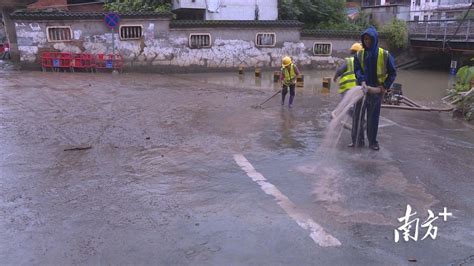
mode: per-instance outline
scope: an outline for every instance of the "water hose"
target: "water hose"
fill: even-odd
[[[363,129],[362,121],[363,117],[363,110],[365,106],[366,96],[365,92],[364,95],[362,99],[361,105],[359,113],[358,127],[357,131],[355,144],[357,148],[360,144],[361,145],[359,137],[360,137],[360,133]]]
[[[449,112],[454,110],[454,107],[440,108],[432,108],[421,105],[407,98],[408,97],[401,96],[402,102],[408,106],[393,105],[385,104],[381,104],[381,108],[393,109],[404,110],[427,111],[428,112],[432,111],[443,112]],[[369,94],[376,94],[381,92],[381,88],[367,86]],[[351,130],[353,126],[348,123],[342,122],[344,128]],[[362,108],[360,112],[359,123],[359,127],[361,126],[362,112]],[[474,88],[469,91],[464,93],[467,95],[474,93]],[[362,100],[362,104],[361,108],[363,107],[366,97],[365,93]],[[331,118],[333,119],[336,117],[335,110],[331,114]],[[360,128],[357,132],[357,137],[356,142],[360,141],[359,140],[359,136]],[[447,97],[443,98],[444,99]]]
[[[448,112],[454,110],[454,107],[442,108],[432,108],[421,106],[423,107],[404,106],[394,105],[390,105],[382,104],[381,106],[382,108],[393,109],[409,110],[424,111],[429,111]]]

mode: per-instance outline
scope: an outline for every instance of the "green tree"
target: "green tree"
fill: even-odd
[[[389,48],[392,50],[398,50],[406,48],[408,45],[408,31],[406,22],[401,20],[395,19],[394,19],[389,23],[387,24],[382,28],[381,33],[386,34],[388,39],[388,42],[390,46]]]
[[[347,17],[345,13],[345,0],[279,0],[279,9],[280,19],[285,19],[298,20],[305,23],[306,27],[313,28],[323,23],[329,25],[342,24],[347,22]]]
[[[371,21],[369,14],[361,10],[359,10],[359,14],[358,15],[354,20],[353,22],[359,30],[361,30],[365,29],[374,24],[374,21]]]
[[[153,11],[157,12],[164,11],[171,11],[171,0],[109,0],[104,6],[105,10],[118,12],[141,11]]]
[[[298,20],[298,16],[300,16],[302,12],[293,4],[294,0],[279,0],[278,3],[278,9],[279,19],[284,20]]]

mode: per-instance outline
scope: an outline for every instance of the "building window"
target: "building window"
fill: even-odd
[[[446,19],[453,19],[455,16],[455,12],[446,12]]]
[[[420,0],[416,0],[416,1],[415,5],[418,6],[420,6]]]
[[[428,21],[428,15],[424,15],[424,19],[422,20],[427,21]]]
[[[120,39],[123,40],[134,40],[141,39],[143,35],[143,26],[139,25],[123,25],[125,26],[120,26]]]
[[[331,55],[332,51],[332,47],[331,43],[317,43],[317,42],[313,44],[313,55],[322,56],[326,56]]]
[[[274,33],[257,33],[256,35],[256,39],[255,43],[257,47],[274,47],[276,43],[276,34]]]
[[[419,21],[419,16],[414,16],[414,20],[415,22]]]
[[[199,34],[190,34],[189,39],[189,47],[194,49],[205,48],[209,48],[212,46],[211,43],[211,35],[208,33],[201,33]]]
[[[57,42],[68,41],[72,40],[72,32],[70,27],[68,26],[56,26],[52,27],[47,27],[47,38],[49,42]]]

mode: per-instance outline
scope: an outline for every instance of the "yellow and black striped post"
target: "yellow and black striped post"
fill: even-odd
[[[297,76],[296,81],[296,86],[299,87],[304,87],[304,75],[301,75],[301,74]]]
[[[331,78],[329,77],[324,77],[323,80],[322,85],[323,87],[321,93],[328,93],[330,92],[331,82]]]
[[[255,67],[255,76],[256,78],[260,78],[261,76],[261,70],[258,66],[256,69]]]
[[[279,82],[281,73],[280,71],[274,71],[273,75],[273,79],[274,83],[275,83]]]

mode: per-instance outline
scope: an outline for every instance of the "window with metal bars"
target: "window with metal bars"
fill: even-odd
[[[198,34],[190,34],[189,39],[189,47],[194,49],[205,48],[209,48],[212,46],[211,43],[211,35],[207,33],[202,34],[202,33]]]
[[[123,40],[134,40],[141,39],[143,35],[143,27],[140,25],[122,25],[124,26],[120,26],[120,39]]]
[[[317,42],[313,44],[313,55],[320,56],[327,56],[331,55],[332,51],[332,47],[331,43],[319,43]]]
[[[274,33],[257,33],[256,36],[256,41],[255,43],[257,47],[271,47],[275,46],[276,42],[276,34]]]
[[[55,27],[47,27],[47,37],[49,42],[57,42],[68,41],[72,40],[72,31],[70,27],[68,26],[59,26]]]

